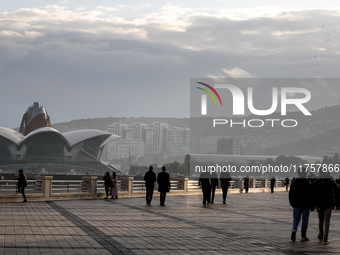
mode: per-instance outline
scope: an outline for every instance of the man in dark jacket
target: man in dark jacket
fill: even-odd
[[[151,202],[154,190],[154,184],[156,180],[156,175],[153,171],[153,166],[149,166],[149,171],[145,173],[144,178],[146,190],[146,201],[147,205],[151,205]]]
[[[328,237],[330,222],[331,215],[335,205],[338,203],[339,199],[338,195],[339,189],[332,177],[329,175],[328,171],[324,172],[320,172],[320,178],[313,184],[315,201],[315,205],[318,212],[319,224],[319,232],[318,239],[323,242],[326,246],[328,243]],[[325,231],[323,231],[323,227],[325,224]]]
[[[216,173],[214,172],[212,172],[210,178],[211,194],[211,204],[214,204],[215,191],[217,186],[218,186],[218,177]]]
[[[229,172],[222,172],[220,176],[220,181],[222,189],[223,195],[223,204],[226,204],[226,200],[228,189],[230,185],[231,177]]]
[[[299,178],[293,179],[289,192],[289,200],[290,204],[293,208],[293,227],[291,236],[291,240],[294,242],[296,239],[296,234],[299,222],[302,214],[301,241],[310,241],[306,235],[308,224],[310,210],[314,210],[312,185],[306,178],[307,174],[305,168],[300,168],[298,172]]]
[[[211,193],[210,186],[210,173],[208,172],[201,172],[199,179],[198,185],[200,185],[202,189],[203,197],[203,204],[204,206],[209,205],[210,201],[210,191]]]
[[[171,187],[170,182],[170,178],[169,174],[164,171],[166,171],[166,167],[164,165],[162,168],[162,172],[158,173],[157,180],[158,186],[158,190],[160,193],[160,204],[161,206],[165,206],[166,192],[169,192]]]
[[[271,182],[271,193],[274,193],[274,188],[276,180],[275,177],[272,177]]]
[[[248,176],[248,174],[245,178],[244,176],[244,188],[246,192],[247,193],[248,193],[249,185],[249,180],[250,180]]]

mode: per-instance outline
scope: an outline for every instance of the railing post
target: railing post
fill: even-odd
[[[253,189],[257,188],[256,187],[256,179],[253,179]]]
[[[97,198],[97,181],[98,177],[94,176],[83,176],[82,179],[84,183],[85,181],[89,184],[87,186],[86,192],[90,193],[92,198],[94,199]]]
[[[275,184],[275,188],[278,188],[278,180],[276,180]]]
[[[51,199],[52,189],[52,184],[53,176],[43,176],[46,178],[42,179],[43,182],[42,187],[43,187],[45,188],[41,191],[43,191],[45,195],[45,200],[47,200]]]
[[[239,179],[238,182],[238,187],[240,191],[241,194],[242,192],[242,179]]]
[[[189,189],[188,188],[188,184],[189,178],[184,178],[183,189],[185,193],[187,193]]]
[[[265,179],[265,189],[269,188],[268,187],[268,181],[269,180]]]
[[[133,185],[134,177],[128,177],[128,184],[127,182],[128,188],[128,192],[129,194],[133,194]]]

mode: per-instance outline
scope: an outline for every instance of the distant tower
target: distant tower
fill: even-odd
[[[45,108],[38,103],[40,102],[35,102],[30,106],[28,107],[22,119],[19,131],[21,134],[26,135],[35,130],[42,127],[51,127],[51,123],[50,118]]]

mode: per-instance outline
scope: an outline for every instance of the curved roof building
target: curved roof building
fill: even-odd
[[[0,127],[0,166],[9,162],[14,163],[62,163],[79,162],[90,161],[94,162],[99,161],[100,157],[105,145],[109,142],[120,138],[121,137],[99,130],[79,130],[62,133],[52,128],[50,118],[44,107],[36,102],[28,108],[23,116],[19,132],[4,127]]]

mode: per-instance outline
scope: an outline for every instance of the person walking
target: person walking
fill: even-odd
[[[202,172],[200,175],[198,185],[201,186],[203,195],[203,204],[204,206],[209,205],[210,201],[210,196],[211,192],[210,187],[210,179],[209,181],[210,173],[208,172]]]
[[[162,168],[162,172],[158,173],[157,180],[158,186],[158,190],[160,193],[160,204],[161,206],[165,206],[166,193],[169,192],[171,187],[170,182],[170,176],[167,172],[166,174],[166,168],[164,165]]]
[[[146,203],[147,205],[151,205],[152,198],[153,196],[154,188],[154,184],[156,181],[156,175],[153,171],[153,166],[149,166],[149,171],[146,172],[144,176],[145,185],[146,189]]]
[[[248,193],[249,185],[249,179],[250,181],[248,174],[245,178],[244,176],[244,188],[246,192],[247,193]]]
[[[276,180],[275,177],[272,177],[271,182],[271,193],[274,193],[274,188]]]
[[[18,177],[12,180],[18,180],[17,187],[18,185],[18,192],[21,193],[24,199],[23,203],[24,202],[28,202],[27,201],[25,193],[25,187],[26,187],[28,183],[27,184],[27,179],[25,175],[23,173],[23,169],[21,169],[17,172],[19,172]]]
[[[286,191],[288,192],[288,189],[290,181],[289,177],[288,176],[285,180]]]
[[[212,172],[210,178],[211,194],[211,201],[210,199],[211,204],[214,204],[215,191],[218,185],[218,177],[216,173],[214,172]]]
[[[228,189],[230,185],[231,177],[229,172],[222,172],[220,176],[220,181],[222,189],[223,195],[222,193],[223,199],[223,204],[226,204],[226,201]]]
[[[106,197],[103,199],[108,199],[109,191],[112,186],[112,182],[111,179],[109,172],[107,172],[103,175],[105,176],[103,178],[104,182]]]
[[[115,171],[114,173],[113,171],[111,181],[112,181],[111,194],[111,199],[118,199],[118,177]]]
[[[289,192],[289,200],[290,204],[293,208],[293,226],[291,236],[291,240],[295,243],[297,229],[302,216],[301,241],[309,241],[309,239],[306,234],[307,234],[308,222],[309,218],[310,210],[314,211],[313,195],[312,184],[306,178],[306,169],[302,168],[298,173],[300,177],[293,179]]]
[[[318,239],[323,242],[324,246],[329,244],[328,237],[329,232],[330,222],[331,215],[335,205],[339,203],[338,191],[339,193],[339,188],[336,184],[331,175],[330,176],[327,170],[326,172],[320,172],[320,178],[313,184],[315,201],[315,205],[318,213],[319,223],[319,230]]]

